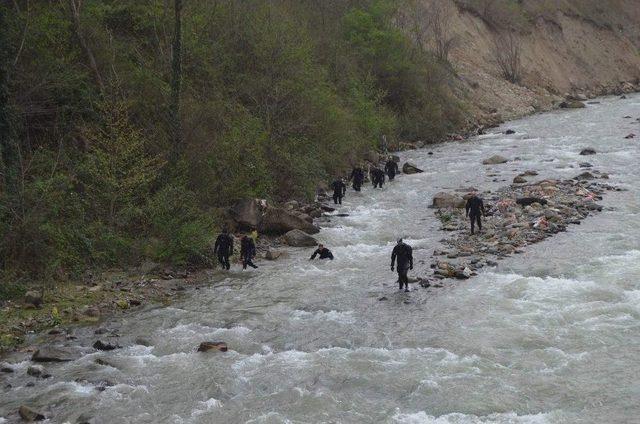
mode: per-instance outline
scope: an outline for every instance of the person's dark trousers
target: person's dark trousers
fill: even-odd
[[[342,196],[339,196],[334,194],[333,196],[334,204],[342,204]]]
[[[474,234],[475,230],[475,224],[477,223],[479,232],[480,231],[482,231],[481,215],[480,214],[476,215],[470,215],[471,230],[471,234]]]
[[[395,177],[395,174],[393,173],[389,173],[388,175],[389,181],[393,181]]]
[[[224,254],[225,253],[219,253],[218,255],[218,259],[223,268],[224,269],[229,270],[230,268],[229,256]]]
[[[408,289],[408,274],[407,276],[408,270],[406,269],[398,269],[398,273],[399,289],[403,289],[403,284],[405,289]]]
[[[252,259],[246,259],[244,260],[243,261],[243,269],[247,269],[247,266],[249,266],[255,269],[259,268],[254,264],[253,265]]]
[[[359,192],[361,189],[361,183],[357,182],[354,182],[353,184],[353,188],[354,190]]]

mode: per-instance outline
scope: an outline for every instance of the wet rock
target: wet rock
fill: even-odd
[[[136,344],[147,347],[152,346],[152,344],[148,339],[141,337],[139,337],[134,340],[134,341]]]
[[[585,108],[586,106],[582,101],[574,100],[568,100],[560,103],[559,106],[560,108],[567,109],[567,108],[572,109],[581,108]]]
[[[516,184],[522,184],[527,183],[527,180],[522,176],[517,176],[513,179],[513,183]]]
[[[592,173],[588,172],[583,172],[576,177],[574,178],[581,180],[590,180],[595,179],[595,177]]]
[[[284,242],[288,245],[294,247],[312,247],[318,244],[317,240],[308,234],[300,230],[296,229],[286,233],[284,236]]]
[[[100,340],[98,340],[91,346],[95,349],[103,351],[109,351],[114,350],[120,348],[120,346],[109,343],[105,343]]]
[[[63,347],[47,346],[43,346],[36,350],[31,359],[35,362],[66,362],[76,360],[81,356],[77,350]]]
[[[464,208],[465,202],[463,198],[457,195],[445,192],[440,192],[435,195],[434,196],[431,207],[440,209],[443,208]]]
[[[633,133],[631,133],[629,134],[623,138],[627,139],[632,139],[636,137],[637,136]]]
[[[580,155],[584,156],[587,155],[594,155],[596,154],[596,150],[593,148],[586,148],[582,150],[581,149]]]
[[[30,376],[37,378],[43,378],[45,379],[50,377],[50,374],[46,373],[44,368],[42,366],[38,365],[32,365],[27,368],[27,374]]]
[[[23,420],[29,422],[41,421],[45,419],[45,415],[25,405],[21,405],[19,409],[18,413]]]
[[[504,134],[508,135],[515,134],[516,132],[515,130],[509,129],[505,131]]]
[[[12,373],[14,372],[13,368],[8,365],[4,364],[3,364],[1,365],[0,366],[0,372],[5,373]]]
[[[333,207],[332,207],[329,206],[324,204],[320,206],[321,210],[325,212],[334,212],[336,209]]]
[[[520,175],[525,177],[528,176],[536,176],[540,174],[536,171],[534,170],[528,170],[524,172]]]
[[[487,165],[503,164],[508,162],[508,159],[500,155],[495,155],[482,161],[482,164]]]
[[[25,295],[23,300],[24,300],[25,305],[32,307],[38,308],[42,305],[43,301],[42,293],[38,291],[34,290],[29,290]]]
[[[403,166],[401,171],[405,174],[413,174],[425,172],[419,168],[415,165],[409,162],[406,162]]]
[[[199,346],[197,350],[198,352],[217,351],[226,352],[228,349],[226,343],[222,342],[202,342]]]
[[[258,227],[259,231],[266,234],[282,235],[292,230],[301,230],[309,234],[314,234],[319,232],[319,228],[314,225],[304,218],[292,212],[280,208],[272,207],[268,207],[266,210]]]
[[[591,163],[587,162],[583,162],[579,164],[579,167],[582,168],[590,168],[594,166]]]
[[[378,298],[378,301],[385,301],[389,299],[385,296],[381,296],[383,297]]]
[[[397,155],[390,155],[391,160],[395,162],[396,163],[400,163],[400,157]]]
[[[285,253],[284,251],[276,249],[271,248],[270,247],[265,254],[265,259],[270,260],[276,260],[282,257]]]

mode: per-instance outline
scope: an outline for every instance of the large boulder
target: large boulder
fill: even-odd
[[[256,228],[261,224],[263,213],[267,206],[266,200],[260,199],[244,199],[237,202],[230,210],[230,214],[232,218],[238,225],[242,229],[247,229]]]
[[[406,162],[403,166],[401,171],[405,174],[413,174],[420,173],[424,172],[424,171],[420,169],[415,165],[409,162]]]
[[[482,161],[482,164],[486,165],[503,164],[508,162],[508,159],[502,156],[498,155],[495,155]]]
[[[301,230],[307,233],[314,234],[319,232],[319,228],[312,224],[308,216],[304,216],[276,207],[267,207],[263,215],[258,228],[261,233],[279,235],[281,235],[295,229]]]
[[[465,205],[465,200],[460,196],[445,192],[439,192],[434,196],[432,204],[432,208],[463,208]]]
[[[284,236],[284,242],[288,245],[294,247],[312,247],[318,244],[317,240],[308,234],[303,231],[296,229],[287,232]]]
[[[35,362],[65,362],[72,361],[81,357],[77,351],[62,347],[46,346],[42,346],[33,354],[31,359]]]

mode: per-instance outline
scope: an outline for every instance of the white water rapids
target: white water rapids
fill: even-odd
[[[640,135],[640,95],[626,99],[606,98],[581,110],[557,111],[510,122],[490,134],[462,143],[450,143],[401,154],[427,172],[401,176],[377,192],[367,185],[361,194],[349,190],[340,211],[350,216],[331,218],[317,237],[335,253],[335,261],[308,262],[312,249],[290,249],[288,258],[273,262],[259,261],[260,269],[242,272],[238,266],[168,307],[155,307],[116,318],[104,325],[122,335],[122,349],[90,354],[74,362],[46,366],[53,377],[26,388],[25,361],[14,374],[1,377],[13,385],[13,389],[0,388],[0,416],[12,421],[19,406],[26,403],[47,412],[51,422],[76,422],[81,413],[96,423],[458,423],[640,423],[640,139],[623,139],[630,132]],[[472,186],[488,191],[509,184],[514,176],[525,170],[538,170],[540,178],[577,176],[584,160],[611,176],[611,183],[629,190],[605,194],[605,210],[563,233],[537,244],[466,281],[447,282],[442,289],[416,289],[409,294],[397,293],[396,276],[389,270],[391,249],[399,235],[414,247],[416,266],[410,276],[428,275],[431,253],[445,235],[428,205],[436,191]],[[204,340],[227,342],[228,353],[196,353],[195,348]],[[481,160],[496,153],[520,161],[482,167]],[[99,392],[92,384],[77,381],[110,381],[115,384]],[[98,336],[84,336],[80,328],[78,342],[90,345]],[[595,147],[596,156],[578,156],[584,147]],[[150,340],[151,347],[134,344],[136,336]],[[96,365],[95,359],[103,358],[114,366]],[[509,136],[499,133],[509,127],[518,132]]]

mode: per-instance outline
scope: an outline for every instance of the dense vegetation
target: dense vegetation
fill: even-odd
[[[84,0],[44,1],[16,0],[0,4],[0,132],[2,152],[2,191],[0,195],[0,249],[2,280],[63,279],[76,276],[86,268],[135,263],[144,258],[173,263],[208,263],[208,246],[219,223],[219,208],[248,195],[275,199],[310,196],[317,182],[343,171],[365,152],[377,147],[383,134],[391,143],[407,139],[437,140],[462,124],[464,111],[452,94],[452,73],[447,62],[414,44],[394,19],[404,2],[389,0],[260,0]],[[181,23],[181,39],[176,40],[176,22]],[[3,292],[13,290],[5,283]]]

